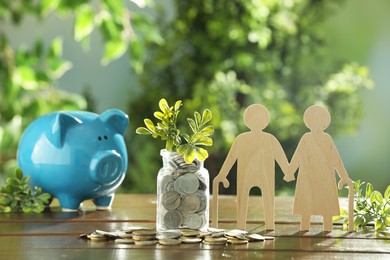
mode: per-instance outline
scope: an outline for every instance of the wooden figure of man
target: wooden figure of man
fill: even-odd
[[[252,131],[243,133],[236,137],[219,173],[215,178],[213,182],[214,193],[213,200],[213,225],[218,226],[217,222],[218,206],[217,202],[218,190],[218,186],[221,181],[226,189],[230,185],[226,177],[232,167],[237,160],[237,228],[242,229],[246,229],[247,209],[249,193],[252,187],[259,187],[262,193],[265,216],[265,225],[267,230],[273,230],[275,225],[274,223],[275,171],[275,161],[279,164],[283,171],[287,173],[288,161],[284,152],[278,140],[272,135],[262,131],[268,125],[270,117],[268,110],[263,106],[259,104],[253,104],[246,109],[244,113],[244,124]]]
[[[311,215],[319,215],[323,216],[324,222],[324,231],[332,231],[332,217],[340,214],[336,183],[335,170],[341,179],[337,185],[340,190],[344,185],[348,185],[349,189],[353,189],[353,184],[348,175],[334,143],[330,135],[323,131],[329,126],[331,119],[328,110],[321,106],[315,105],[308,108],[304,114],[304,123],[311,131],[303,135],[290,162],[290,173],[285,176],[285,181],[290,181],[294,180],[294,174],[299,167],[295,192],[295,198],[293,208],[293,213],[301,215],[301,231],[309,230]],[[352,196],[348,199],[353,201],[353,191]]]

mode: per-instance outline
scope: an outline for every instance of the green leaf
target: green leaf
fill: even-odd
[[[149,135],[154,133],[148,129],[144,127],[139,127],[136,129],[136,133],[138,134],[145,135]]]
[[[175,102],[174,109],[175,111],[179,111],[181,106],[182,106],[182,102],[183,101],[179,100]]]
[[[153,132],[155,132],[155,126],[153,122],[149,119],[145,118],[147,119],[144,119],[144,122],[147,128]]]
[[[49,51],[49,55],[47,55],[51,58],[60,57],[62,57],[63,43],[63,41],[61,37],[56,37],[51,43]]]
[[[105,49],[103,57],[101,61],[102,65],[106,65],[110,63],[112,61],[122,56],[125,52],[127,48],[127,43],[121,38],[112,38],[105,43]]]
[[[37,198],[39,199],[44,203],[48,203],[51,197],[52,196],[48,193],[44,193],[40,194]]]
[[[371,194],[370,199],[371,204],[374,204],[372,203],[376,202],[380,205],[383,205],[384,201],[383,203],[383,197],[381,193],[377,191],[373,191]]]
[[[212,118],[212,114],[210,110],[208,109],[206,109],[203,111],[202,122],[201,121],[202,125],[208,123]]]
[[[15,171],[15,178],[16,178],[21,181],[23,178],[23,173],[20,168],[17,168]]]
[[[386,226],[390,226],[390,216],[388,217],[386,217],[385,220],[385,224]]]
[[[201,161],[203,161],[207,159],[209,155],[208,156],[208,152],[204,149],[199,147],[196,147],[196,157]]]
[[[190,146],[186,149],[186,150],[184,154],[184,159],[187,164],[188,164],[192,163],[195,159],[196,155],[196,151],[194,147]]]
[[[187,118],[188,123],[193,133],[197,133],[198,130],[195,122],[192,118]]]
[[[198,133],[191,136],[190,140],[190,144],[191,143],[195,145],[199,145],[210,146],[213,144],[212,139],[200,133]]]
[[[154,117],[160,120],[162,120],[164,118],[164,114],[162,112],[158,111],[157,111],[155,112],[154,113]]]
[[[195,122],[197,127],[198,129],[201,124],[201,117],[200,113],[196,111],[195,113],[194,111],[194,113]]]
[[[105,6],[111,15],[118,19],[121,19],[123,14],[123,1],[113,0],[105,0],[102,2],[106,5]]]
[[[177,153],[180,155],[183,155],[188,148],[190,146],[187,144],[182,144],[184,145],[179,145],[177,149]]]
[[[33,90],[37,90],[41,87],[40,86],[37,81],[36,74],[33,68],[26,66],[19,66],[14,69],[14,72],[12,76],[13,77],[12,79],[15,84],[20,85],[23,89],[32,91]]]
[[[137,74],[141,74],[143,71],[144,67],[145,51],[145,47],[143,42],[138,38],[136,37],[132,37],[134,38],[131,38],[129,47],[130,53],[131,65]]]
[[[91,34],[94,28],[94,13],[92,9],[92,5],[88,4],[84,4],[77,8],[75,14],[74,36],[74,37],[76,41],[80,41]]]
[[[375,222],[375,230],[382,230],[383,228],[382,227],[384,223],[381,222],[383,221],[377,220]],[[385,226],[384,227],[385,229]]]
[[[368,183],[367,182],[366,189],[365,198],[368,198],[366,199],[370,198],[371,195],[373,191],[373,187],[372,184]]]
[[[164,98],[160,100],[159,103],[159,107],[160,109],[164,114],[169,112],[169,106],[166,100]]]
[[[386,189],[384,193],[384,198],[387,202],[390,198],[390,184]]]
[[[214,132],[214,127],[210,125],[211,126],[208,126],[202,129],[199,133],[200,133],[206,136],[212,135]]]

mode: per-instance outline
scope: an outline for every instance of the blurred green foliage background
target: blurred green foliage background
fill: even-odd
[[[121,187],[121,192],[155,193],[157,171],[162,166],[159,151],[164,145],[149,137],[135,135],[135,128],[142,125],[145,117],[151,117],[160,99],[164,97],[171,103],[178,99],[183,100],[182,122],[196,110],[210,109],[214,116],[212,122],[216,129],[209,159],[204,163],[210,172],[211,179],[217,174],[235,136],[246,129],[242,122],[242,111],[251,103],[263,103],[271,112],[271,121],[267,130],[278,138],[290,158],[301,136],[306,130],[302,121],[303,110],[315,103],[325,104],[331,112],[332,122],[329,132],[335,137],[358,133],[365,109],[364,97],[374,85],[369,72],[365,59],[349,53],[353,46],[341,49],[343,36],[333,32],[349,22],[344,15],[354,1],[318,0],[252,1],[242,0],[145,1],[137,0],[121,1],[113,0],[75,1],[47,0],[38,2],[18,0],[12,2],[0,1],[0,68],[0,168],[2,179],[15,165],[15,157],[18,140],[24,128],[36,117],[50,111],[65,109],[86,109],[100,112],[113,106],[123,109],[129,114],[131,122],[126,138],[129,155],[129,168],[127,177]],[[382,180],[386,172],[360,171],[350,163],[353,144],[359,143],[363,140],[341,139],[341,156],[347,158],[346,165],[352,179],[360,178],[371,183],[380,190],[389,184]],[[277,174],[277,189],[280,194],[292,189],[294,184],[282,182],[282,174]],[[236,192],[233,184],[226,192]],[[234,179],[235,174],[231,174],[228,179]],[[346,31],[360,30],[353,27]]]

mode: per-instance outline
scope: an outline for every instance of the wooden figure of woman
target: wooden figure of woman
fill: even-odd
[[[330,135],[324,132],[331,122],[331,118],[327,109],[319,105],[315,105],[308,108],[304,114],[304,123],[311,131],[303,135],[290,162],[290,174],[284,178],[287,182],[294,180],[294,174],[298,168],[297,182],[295,192],[295,198],[293,208],[293,214],[298,214],[302,216],[300,229],[303,231],[309,230],[310,224],[310,217],[313,215],[323,215],[324,231],[332,231],[332,217],[340,214],[336,181],[335,171],[339,174],[340,180],[337,187],[341,189],[344,185],[353,186],[352,182],[349,178],[346,170],[334,143]]]

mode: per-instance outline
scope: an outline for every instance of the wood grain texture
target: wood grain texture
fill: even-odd
[[[302,216],[301,225],[301,230],[308,230],[311,216],[316,214],[324,217],[324,230],[328,231],[332,230],[332,216],[338,216],[340,212],[339,207],[337,186],[341,189],[345,184],[353,191],[353,186],[352,182],[349,178],[347,172],[335,145],[330,135],[324,132],[331,122],[330,114],[326,108],[318,105],[315,105],[308,108],[304,114],[304,122],[306,126],[310,131],[304,134],[300,140],[292,158],[290,164],[289,173],[285,180],[290,181],[294,179],[293,175],[298,170],[297,181],[295,191],[295,197],[293,209],[293,214],[298,214]],[[340,182],[336,185],[336,171],[340,178]]]
[[[291,214],[294,198],[288,197],[275,197],[275,230],[266,230],[264,223],[264,212],[262,208],[262,198],[258,196],[250,196],[248,200],[248,213],[247,230],[254,230],[261,234],[274,236],[276,240],[244,245],[211,246],[203,244],[171,246],[147,246],[121,245],[110,242],[93,242],[79,238],[79,234],[92,232],[97,229],[108,230],[113,230],[131,226],[155,227],[155,217],[156,195],[124,195],[118,194],[114,202],[112,211],[95,211],[93,204],[88,202],[83,205],[83,211],[65,214],[60,211],[59,205],[55,202],[49,211],[39,214],[0,214],[0,259],[221,259],[226,258],[237,259],[254,258],[279,259],[298,258],[321,259],[337,258],[364,259],[385,259],[390,256],[390,235],[382,234],[371,231],[365,232],[350,232],[343,230],[341,224],[334,224],[332,232],[324,232],[322,228],[322,219],[318,218],[312,219],[310,230],[306,232],[300,231],[299,217]],[[235,196],[225,196],[219,196],[220,216],[219,227],[230,229],[236,227],[236,211],[237,201]],[[348,207],[348,202],[346,198],[341,198],[340,203],[341,207]]]
[[[278,140],[272,135],[262,130],[268,126],[270,118],[268,110],[263,106],[259,104],[253,104],[246,109],[244,113],[244,123],[251,130],[237,136],[232,145],[219,173],[215,178],[213,182],[214,193],[218,193],[218,187],[219,183],[223,183],[226,189],[229,185],[227,176],[233,165],[237,162],[237,228],[241,229],[245,229],[246,225],[249,193],[252,187],[256,187],[260,188],[264,199],[263,203],[265,223],[267,229],[273,230],[275,226],[274,222],[275,216],[275,205],[274,201],[275,195],[275,161],[279,164],[282,170],[286,173],[288,166],[288,161],[282,148]],[[212,203],[212,224],[217,227],[218,209],[218,205],[217,196],[213,196],[215,200]]]

